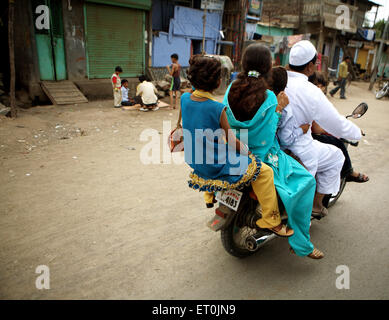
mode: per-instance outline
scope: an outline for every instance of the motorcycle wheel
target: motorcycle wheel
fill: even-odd
[[[328,203],[328,208],[333,206],[337,201],[340,197],[345,187],[346,183],[346,178],[342,178],[341,181],[340,187],[339,191],[337,195],[333,197],[330,197]]]
[[[245,241],[247,237],[253,235],[259,231],[248,226],[239,227],[237,224],[239,215],[237,213],[231,222],[225,229],[221,230],[221,239],[223,246],[228,253],[234,257],[243,258],[247,257],[251,255],[257,251],[251,251],[246,248]]]

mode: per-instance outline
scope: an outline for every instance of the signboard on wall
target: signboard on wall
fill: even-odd
[[[249,3],[249,11],[248,9],[249,14],[253,14],[259,16],[261,16],[262,10],[262,5],[263,1],[261,0],[250,0]]]
[[[223,11],[224,9],[224,0],[202,0],[201,3],[201,9],[216,10]]]

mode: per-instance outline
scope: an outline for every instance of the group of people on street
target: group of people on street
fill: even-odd
[[[111,82],[113,90],[114,104],[115,109],[124,106],[140,107],[140,111],[156,111],[159,109],[158,104],[158,91],[152,82],[144,75],[139,76],[139,83],[136,89],[136,94],[133,98],[129,94],[129,83],[127,79],[122,79],[121,81],[120,75],[123,71],[121,67],[117,66],[111,78]],[[181,66],[178,61],[179,58],[177,54],[172,54],[171,57],[172,64],[167,66],[168,73],[171,77],[171,85],[169,90],[170,96],[170,109],[176,109],[180,95],[181,79],[180,81]],[[175,95],[175,101],[173,98]]]
[[[279,236],[288,237],[291,252],[299,256],[307,256],[313,259],[321,259],[325,254],[312,244],[309,231],[311,215],[324,216],[328,213],[323,204],[323,197],[328,194],[337,194],[339,190],[341,173],[352,177],[350,181],[365,182],[369,177],[354,172],[349,161],[345,165],[345,150],[341,150],[334,141],[340,138],[351,140],[361,140],[361,131],[356,125],[339,114],[320,88],[320,74],[316,73],[317,51],[310,41],[302,40],[293,46],[290,53],[288,70],[281,67],[273,68],[270,50],[261,44],[251,44],[245,50],[241,61],[242,71],[234,81],[230,84],[225,94],[223,103],[217,102],[211,93],[219,87],[221,80],[221,66],[219,61],[211,56],[203,55],[194,55],[189,62],[188,78],[194,89],[194,93],[184,93],[181,98],[182,125],[184,130],[184,140],[185,160],[194,170],[190,175],[189,186],[204,192],[204,197],[207,204],[214,202],[214,192],[230,189],[242,189],[250,184],[262,208],[262,217],[256,222],[259,227],[268,229]],[[289,217],[287,225],[282,224],[277,199],[277,192]],[[329,138],[325,141],[320,141],[313,133],[324,132]],[[197,130],[220,132],[216,135],[198,135]],[[286,149],[294,153],[300,160],[301,164],[293,158],[285,153]],[[214,158],[210,161],[210,153]],[[223,153],[225,142],[227,146]]]
[[[127,79],[120,79],[120,75],[123,71],[121,67],[117,66],[114,73],[111,78],[112,88],[113,86],[114,106],[115,108],[119,108],[123,106],[127,106],[140,107],[140,111],[156,111],[159,109],[158,104],[158,98],[157,96],[158,92],[153,83],[144,75],[138,76],[139,83],[137,87],[135,97],[131,97],[129,94],[129,83]]]

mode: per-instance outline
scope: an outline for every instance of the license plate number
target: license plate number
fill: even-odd
[[[239,191],[235,190],[227,190],[225,191],[217,192],[216,197],[217,200],[224,205],[235,211],[238,209],[243,193]]]

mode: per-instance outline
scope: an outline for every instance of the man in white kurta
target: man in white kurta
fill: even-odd
[[[312,44],[306,40],[302,40],[293,46],[290,53],[290,59],[289,64],[292,71],[288,71],[288,82],[285,91],[289,99],[289,104],[285,109],[289,108],[292,112],[286,114],[294,117],[294,123],[298,127],[304,124],[310,124],[314,121],[320,125],[326,131],[336,137],[351,140],[361,140],[361,130],[354,124],[339,113],[318,87],[308,81],[308,77],[315,71],[315,64],[316,50]],[[317,192],[315,199],[313,211],[324,215],[328,213],[321,203],[325,194],[335,194],[339,191],[340,181],[340,174],[344,161],[344,157],[340,149],[334,146],[322,143],[312,138],[310,128],[306,134],[298,135],[294,140],[293,144],[287,148],[298,156],[313,176],[316,176],[317,182]],[[282,119],[284,123],[289,119]],[[281,126],[279,130],[284,130]]]

